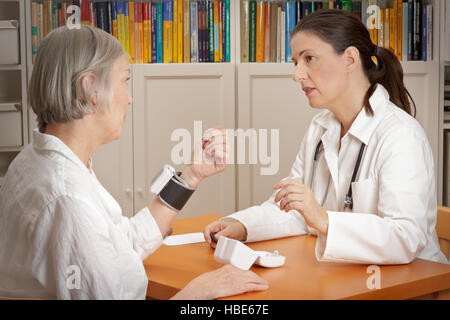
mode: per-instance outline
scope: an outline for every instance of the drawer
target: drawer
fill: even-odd
[[[22,112],[20,103],[0,103],[0,147],[15,147],[23,145],[22,128]]]

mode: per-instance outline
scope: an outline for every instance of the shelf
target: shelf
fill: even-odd
[[[444,130],[449,130],[450,128],[450,122],[444,122],[443,127]]]

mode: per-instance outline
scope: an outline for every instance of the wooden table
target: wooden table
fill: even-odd
[[[374,274],[368,272],[368,265],[318,262],[315,256],[315,245],[316,237],[307,235],[292,237],[246,244],[253,249],[272,252],[277,249],[280,254],[286,256],[285,265],[279,268],[270,269],[257,266],[252,266],[251,270],[269,282],[270,289],[262,292],[250,293],[229,297],[227,299],[350,299],[407,299],[450,288],[450,266],[425,260],[417,259],[407,265],[380,266],[381,289],[368,289],[367,279]],[[144,264],[149,280],[147,294],[148,298],[159,299],[168,299],[186,285],[191,280],[202,273],[217,269],[222,265],[214,260],[214,250],[206,243],[201,243],[169,247],[163,245],[145,260]],[[205,225],[223,216],[217,215],[206,215],[174,221],[172,235],[195,232],[202,232]]]

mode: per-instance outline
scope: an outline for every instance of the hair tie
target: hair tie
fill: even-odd
[[[371,56],[372,61],[376,64],[378,64],[377,58],[378,56],[378,46],[376,45],[374,45],[374,49]]]

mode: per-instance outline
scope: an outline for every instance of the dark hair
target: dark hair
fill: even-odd
[[[401,65],[396,56],[391,51],[384,48],[378,47],[372,43],[369,32],[362,22],[353,15],[345,11],[330,9],[321,9],[310,14],[301,19],[294,29],[290,33],[291,38],[300,31],[309,32],[317,36],[332,46],[337,54],[342,54],[348,47],[353,46],[359,51],[361,63],[365,74],[371,84],[364,98],[364,105],[368,113],[373,115],[373,110],[370,104],[369,99],[375,90],[378,83],[382,85],[388,91],[391,101],[400,108],[415,117],[416,111],[416,106],[410,94],[406,88],[403,81],[403,71]],[[377,60],[377,64],[373,63],[372,56],[376,55]]]

